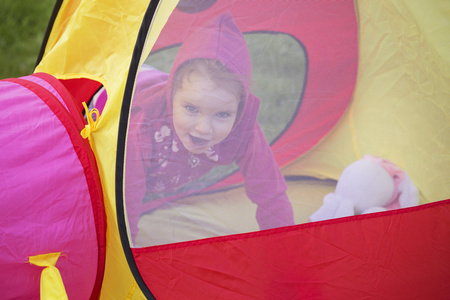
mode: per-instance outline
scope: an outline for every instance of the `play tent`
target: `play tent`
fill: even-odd
[[[69,196],[55,196],[45,191],[29,204],[50,209],[50,217],[39,209],[30,212],[19,209],[28,196],[5,194],[4,239],[5,253],[13,254],[16,265],[25,264],[31,256],[62,252],[56,265],[69,298],[138,299],[144,298],[169,299],[353,299],[357,298],[442,299],[450,292],[450,225],[448,137],[450,80],[448,39],[450,7],[443,1],[425,3],[405,0],[386,3],[370,1],[185,1],[58,1],[38,61],[35,74],[30,77],[2,82],[2,106],[9,117],[2,124],[2,140],[9,143],[0,153],[12,163],[2,168],[8,186],[19,192],[23,190],[16,178],[21,177],[27,183],[41,177],[28,174],[38,164],[40,174],[50,174],[29,195],[51,183],[72,196],[81,193],[74,180],[64,176],[77,165],[83,166],[77,178],[97,192],[86,193],[82,201],[65,200]],[[295,224],[261,231],[255,219],[256,206],[247,197],[242,176],[235,165],[209,173],[181,189],[143,199],[139,217],[137,235],[133,235],[131,205],[127,198],[127,158],[133,154],[128,146],[132,139],[133,109],[138,107],[141,87],[154,85],[147,75],[153,72],[170,73],[180,47],[190,34],[225,13],[230,14],[246,41],[252,62],[251,93],[260,98],[258,121],[288,186],[287,195],[292,205]],[[321,206],[324,196],[333,191],[345,167],[367,154],[388,159],[407,172],[419,192],[420,206],[309,223],[309,217]],[[13,243],[25,237],[8,230],[25,216],[33,220],[38,216],[50,224],[72,224],[74,229],[89,232],[80,242],[75,235],[63,232],[67,242],[62,244],[44,237],[48,244],[36,249],[33,243],[15,248]],[[61,122],[50,126],[73,134],[60,118],[60,109],[82,134],[64,142],[53,130],[42,130],[43,135],[30,134],[29,129],[56,115]],[[72,159],[72,165],[57,164],[60,169],[41,164],[30,155],[57,149],[56,157],[66,158],[79,152],[78,142],[89,159]],[[54,89],[64,92],[70,104],[44,115],[36,105],[53,108],[47,99]],[[28,292],[36,296],[40,268],[16,273],[18,287],[23,279],[30,283]],[[62,229],[32,224],[21,228],[31,228],[40,234],[46,227],[50,235]],[[40,94],[34,91],[25,81],[37,81],[46,90]],[[65,206],[68,215],[60,215],[47,198]],[[25,156],[34,164],[18,171],[15,167]],[[70,251],[72,243],[91,256]],[[102,200],[105,208],[107,229],[102,225]],[[83,214],[73,208],[75,204],[84,203]],[[79,118],[86,102],[86,122]],[[77,278],[86,285],[83,291],[77,288]],[[32,143],[32,137],[47,146],[43,148]],[[18,123],[23,124],[21,133],[13,130]],[[7,90],[20,89],[7,97]],[[54,83],[52,89],[42,78]],[[106,255],[103,239],[106,234]],[[21,140],[12,139],[18,133]],[[52,158],[43,161],[60,162]]]

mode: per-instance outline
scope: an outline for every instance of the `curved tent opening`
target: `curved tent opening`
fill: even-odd
[[[124,149],[124,155],[117,158],[117,180],[124,180],[117,193],[119,223],[126,226],[121,233],[125,249],[131,265],[135,264],[127,247],[149,252],[156,246],[245,233],[254,233],[262,229],[278,228],[308,222],[308,212],[297,213],[305,208],[298,191],[310,187],[308,197],[320,198],[335,187],[335,182],[299,176],[275,179],[283,168],[314,148],[337,124],[351,102],[356,79],[357,59],[357,27],[354,7],[352,1],[336,4],[304,3],[300,6],[293,2],[284,7],[271,3],[256,8],[251,1],[239,1],[231,5],[226,1],[218,1],[194,13],[183,11],[183,5],[189,2],[182,1],[170,16],[150,52],[145,52],[145,43],[138,44],[135,51],[134,65],[141,63],[136,73],[130,72],[128,84],[136,84],[132,99],[124,98],[119,149]],[[180,126],[185,112],[177,111],[177,93],[188,83],[177,77],[184,64],[203,59],[206,54],[206,60],[224,63],[227,70],[244,68],[251,63],[251,74],[238,74],[242,88],[248,88],[246,99],[238,100],[237,109],[222,109],[221,99],[215,99],[202,104],[195,102],[198,98],[181,98],[182,108],[187,110],[189,120]],[[218,116],[236,114],[227,136],[204,152],[196,150],[215,137],[205,135],[200,138],[200,130],[188,128],[196,117],[223,124],[227,120]],[[244,45],[250,61],[245,61],[245,54],[239,54],[231,66],[224,58],[209,58],[207,40],[195,36],[204,31],[214,44],[229,39],[231,46],[223,45],[230,57]],[[278,195],[268,196],[260,194],[267,191],[261,184],[281,195],[279,207],[277,201]],[[141,42],[147,34],[145,23],[141,29]],[[144,289],[138,270],[143,267],[138,264],[135,274]],[[221,103],[218,107],[208,108],[209,103]],[[219,83],[213,93],[219,93],[221,88]],[[195,69],[185,76],[196,76]],[[291,14],[278,18],[290,9]],[[220,48],[215,55],[222,57]],[[243,81],[240,76],[250,75]]]
[[[137,73],[131,74],[128,81],[136,84],[132,98],[124,98],[123,120],[127,120],[128,133],[122,129],[118,147],[123,147],[124,157],[118,156],[118,180],[123,179],[123,184],[117,194],[119,221],[126,225],[121,233],[124,248],[136,279],[147,296],[161,295],[167,283],[152,276],[152,269],[171,265],[175,270],[165,272],[168,280],[178,269],[190,274],[201,272],[198,280],[186,280],[173,295],[187,291],[180,287],[188,282],[216,294],[218,286],[210,287],[206,278],[212,274],[194,267],[198,262],[185,259],[186,267],[168,262],[154,263],[155,255],[187,250],[194,256],[211,249],[211,256],[202,262],[212,268],[222,269],[224,262],[213,263],[214,248],[251,240],[244,251],[253,252],[258,242],[270,243],[271,253],[279,246],[269,242],[276,237],[287,239],[296,225],[320,220],[331,210],[325,196],[340,189],[334,180],[320,180],[306,176],[304,172],[292,171],[297,161],[319,146],[339,123],[351,104],[357,77],[358,55],[358,28],[354,2],[287,2],[285,6],[277,5],[254,6],[252,1],[225,2],[217,1],[191,11],[184,10],[183,0],[170,16],[151,50],[147,54],[144,42],[136,47],[134,64],[140,63]],[[371,169],[363,174],[380,172],[389,181],[394,179],[394,187],[385,193],[401,202],[402,192],[413,200],[401,207],[417,205],[413,183],[409,194],[397,186],[400,179],[410,183],[408,175],[389,161],[370,156],[364,156]],[[246,96],[244,105],[239,95],[236,106],[229,106],[230,101],[215,97],[227,89],[213,79],[220,70],[208,71],[204,60],[218,62],[230,73],[237,74]],[[232,123],[222,140],[214,142],[215,119],[235,114]],[[240,37],[234,36],[236,27],[245,41],[252,67],[250,88],[242,77],[248,76],[246,54],[241,51]],[[197,82],[214,84],[214,93],[198,92]],[[359,213],[380,212],[387,208],[369,208],[354,208]],[[273,166],[285,173],[281,184]],[[293,247],[284,254],[291,257],[297,252]],[[267,144],[271,152],[265,152],[263,144]],[[284,192],[290,205],[282,201]],[[253,293],[267,293],[265,288]],[[216,53],[211,54],[211,42]],[[337,214],[345,208],[337,207]],[[234,45],[229,47],[224,40]],[[323,200],[323,207],[317,210]]]
[[[261,206],[258,194],[264,191],[256,186],[267,180],[267,185],[280,185],[276,193],[285,194],[285,178],[271,183],[270,178],[280,171],[268,171],[267,178],[253,179],[257,164],[266,164],[267,168],[280,168],[300,157],[319,142],[337,123],[349,104],[356,78],[357,54],[357,28],[353,4],[320,6],[314,4],[297,6],[292,3],[290,9],[301,14],[302,23],[297,22],[298,17],[267,19],[268,15],[276,16],[289,8],[267,5],[262,11],[248,12],[253,7],[252,2],[238,2],[231,5],[217,0],[213,5],[195,13],[186,13],[179,9],[173,11],[150,53],[139,59],[144,62],[138,71],[135,90],[130,110],[125,160],[117,162],[124,165],[124,199],[134,245],[148,246],[251,231],[289,225],[307,222],[307,219],[292,221],[274,221],[277,225],[263,225],[263,219],[255,221],[254,210]],[[215,137],[187,127],[192,123],[177,125],[183,117],[174,105],[175,91],[170,90],[177,73],[174,66],[182,59],[189,61],[202,58],[202,38],[197,38],[195,33],[204,31],[220,42],[229,38],[231,43],[236,42],[232,32],[226,30],[237,30],[243,44],[230,45],[226,56],[233,56],[234,47],[244,47],[249,56],[249,62],[239,56],[234,63],[239,68],[251,63],[251,73],[237,76],[249,76],[248,98],[239,101],[233,127],[220,142],[212,141]],[[183,220],[178,229],[169,229],[170,233],[161,233],[162,242],[158,242],[153,226],[161,222],[159,218],[173,221],[176,215]],[[189,209],[209,203],[215,203],[217,212],[208,212],[203,221],[191,219]],[[220,229],[204,220],[217,218],[217,213],[224,209],[220,202],[229,203],[236,202],[221,222],[229,223]],[[251,204],[243,209],[242,224],[237,224],[231,216],[244,200]],[[186,38],[195,40],[187,51],[180,47]],[[192,107],[202,113],[193,98],[181,105]],[[181,235],[173,232],[187,226],[185,221],[194,226]],[[238,188],[238,194],[227,200],[230,187]],[[212,140],[206,152],[196,150]],[[329,11],[340,10],[335,19],[329,17]],[[309,25],[326,20],[324,25],[313,27]],[[222,23],[209,31],[218,18]],[[242,193],[253,194],[250,202]],[[154,223],[146,223],[147,218],[154,219]],[[289,203],[285,208],[293,213]],[[218,116],[209,117],[214,123]],[[322,39],[315,38],[322,31]],[[329,64],[327,68],[319,67],[325,63]],[[263,218],[270,219],[270,211]],[[206,224],[201,226],[195,227],[197,222]],[[194,119],[196,112],[187,117]],[[259,143],[254,139],[265,139]],[[174,235],[173,240],[165,238]],[[257,143],[247,147],[247,143]],[[188,212],[180,212],[187,207]]]

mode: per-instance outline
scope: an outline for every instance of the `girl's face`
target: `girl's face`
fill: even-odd
[[[205,78],[194,73],[189,76],[189,80],[184,79],[181,85],[174,94],[173,99],[173,121],[175,130],[185,148],[190,152],[196,154],[203,153],[211,147],[217,144],[226,138],[231,131],[237,116],[239,99],[230,92],[218,86],[209,79]]]

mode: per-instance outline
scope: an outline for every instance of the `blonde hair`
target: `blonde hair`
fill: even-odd
[[[210,80],[222,89],[226,90],[235,95],[239,102],[239,111],[244,101],[245,95],[245,91],[242,82],[243,78],[229,71],[223,63],[217,60],[196,58],[189,60],[182,64],[178,69],[173,79],[172,98],[175,93],[182,85],[183,80],[187,79],[189,81],[192,74],[195,74],[206,79]]]

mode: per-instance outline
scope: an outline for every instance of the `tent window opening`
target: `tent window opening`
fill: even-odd
[[[130,114],[127,143],[125,175],[125,200],[132,243],[138,247],[156,245],[286,226],[294,224],[292,207],[286,194],[286,182],[275,160],[270,145],[276,142],[287,128],[300,109],[307,71],[307,54],[299,41],[288,34],[272,32],[254,32],[243,34],[236,26],[230,13],[226,13],[210,21],[210,25],[199,27],[189,35],[184,43],[165,44],[164,35],[157,41],[155,49],[145,61],[138,73]],[[228,179],[240,174],[244,179]],[[161,225],[168,221],[172,224],[168,226]],[[241,205],[246,207],[239,212]],[[159,234],[155,234],[156,225]]]

